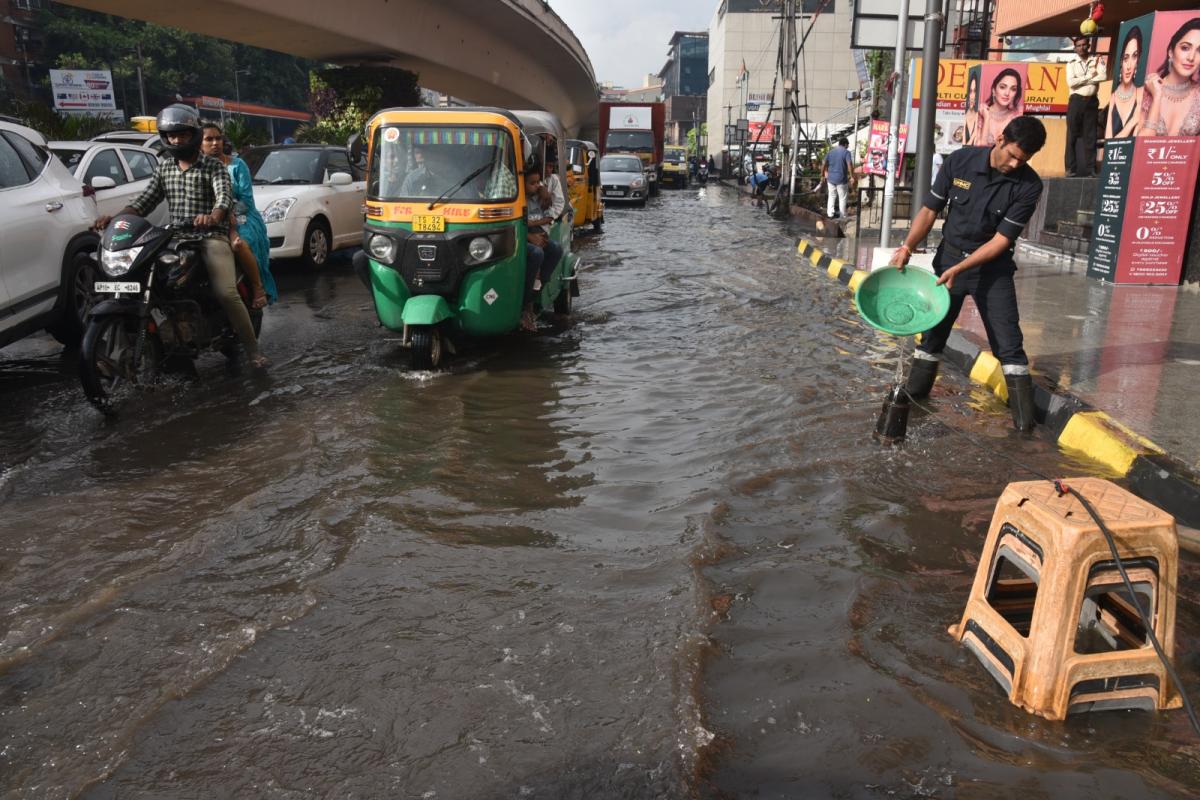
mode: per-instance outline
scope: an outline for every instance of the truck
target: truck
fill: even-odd
[[[599,116],[601,156],[611,153],[628,153],[638,155],[646,168],[651,194],[657,194],[662,177],[665,124],[665,104],[660,102],[606,102],[600,102]]]

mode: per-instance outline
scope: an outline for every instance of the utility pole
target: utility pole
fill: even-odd
[[[796,0],[783,0],[780,40],[780,66],[783,91],[783,106],[781,140],[782,157],[781,162],[781,181],[776,200],[776,216],[783,218],[790,216],[790,208],[795,186],[796,147],[798,112],[796,106],[796,97],[798,78],[797,61]],[[787,182],[786,198],[781,197],[784,193],[784,178]]]
[[[137,62],[137,76],[139,91],[141,111],[142,116],[147,116],[147,107],[143,73],[143,57],[140,42],[136,44]]]
[[[917,139],[917,163],[913,189],[912,215],[915,216],[931,184],[933,158],[935,145],[934,140],[935,115],[940,53],[941,27],[944,22],[940,10],[940,0],[926,0],[926,9],[924,19],[924,35],[922,67],[922,103],[919,111]]]
[[[895,54],[895,78],[893,82],[893,95],[888,140],[886,176],[884,193],[880,247],[888,248],[890,244],[897,165],[903,153],[899,153],[899,129],[905,97],[904,86],[904,73],[907,50],[907,39],[909,15],[909,0],[900,0],[898,23],[897,42]],[[931,104],[936,106],[936,90]]]

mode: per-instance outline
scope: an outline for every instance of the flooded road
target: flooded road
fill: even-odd
[[[346,258],[315,275],[285,264],[263,339],[274,366],[266,379],[225,377],[218,361],[204,364],[201,381],[149,392],[109,423],[84,403],[69,360],[24,343],[0,356],[0,789],[9,797],[515,798],[838,797],[1189,797],[1200,791],[1200,752],[1183,716],[1110,712],[1050,724],[1011,707],[981,667],[945,633],[962,612],[994,501],[1006,483],[1033,477],[926,419],[913,421],[907,448],[883,451],[869,436],[893,367],[893,346],[857,321],[843,287],[795,258],[792,233],[720,188],[666,193],[643,209],[610,209],[605,234],[578,243],[587,265],[572,327],[489,344],[438,375],[411,373],[393,335],[380,328]],[[1017,439],[1000,404],[951,373],[934,396],[943,420],[1050,474],[1087,474],[1043,439]],[[1198,685],[1196,567],[1182,563],[1177,649],[1188,685]]]

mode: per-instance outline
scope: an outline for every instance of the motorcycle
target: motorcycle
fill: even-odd
[[[191,226],[170,225],[160,228],[135,215],[120,215],[112,219],[102,236],[98,271],[106,280],[95,281],[94,292],[99,299],[91,309],[82,341],[79,364],[81,385],[87,398],[102,411],[112,412],[115,395],[126,385],[138,387],[150,384],[170,366],[183,363],[188,367],[204,352],[220,352],[232,361],[237,357],[238,341],[210,287],[200,241],[182,236],[205,230]],[[252,309],[250,286],[239,272],[237,289],[247,308],[256,336],[261,329],[262,309]]]
[[[708,167],[706,163],[701,163],[698,169],[698,179],[701,184],[706,184],[708,177]]]

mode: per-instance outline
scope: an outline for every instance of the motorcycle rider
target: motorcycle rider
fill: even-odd
[[[248,359],[255,368],[264,368],[268,362],[261,353],[246,306],[238,292],[234,257],[229,238],[228,217],[234,200],[228,171],[221,162],[200,152],[202,136],[201,122],[197,110],[182,104],[173,104],[161,110],[157,118],[157,128],[165,150],[144,192],[120,213],[144,216],[166,198],[172,224],[193,225],[207,230],[181,234],[181,238],[199,238],[202,242],[204,260],[215,296],[245,349]],[[102,232],[112,219],[109,215],[96,219],[95,229]]]

